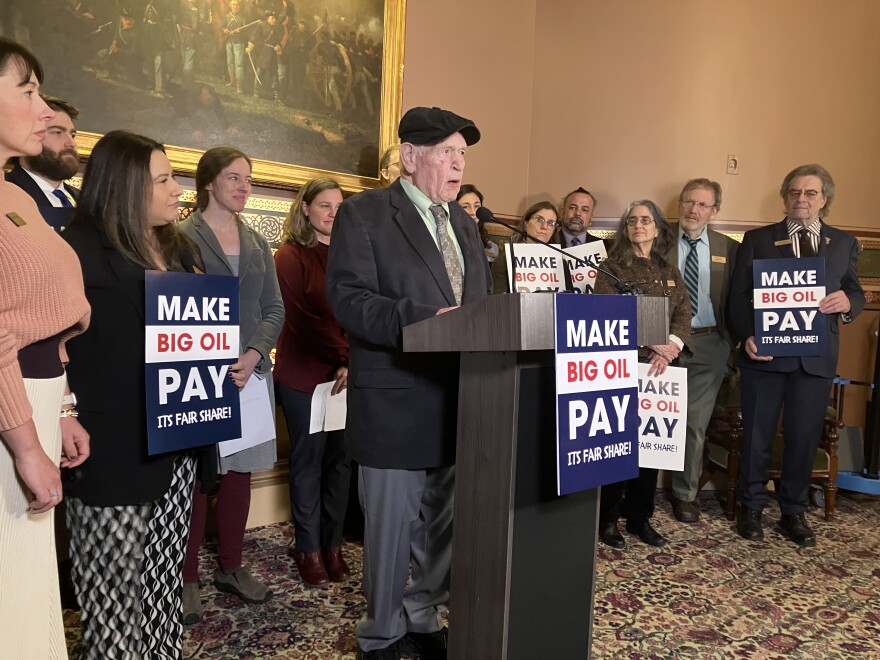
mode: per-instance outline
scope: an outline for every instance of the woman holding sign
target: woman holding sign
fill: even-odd
[[[194,240],[201,250],[205,273],[234,276],[239,280],[241,355],[230,368],[230,377],[241,390],[246,386],[268,388],[269,409],[257,413],[274,417],[275,405],[270,352],[274,346],[283,322],[284,313],[270,245],[261,234],[242,222],[241,216],[251,192],[251,161],[243,152],[230,147],[217,147],[204,152],[198,164],[196,174],[196,211],[181,223],[182,231]],[[218,455],[220,473],[217,496],[218,544],[218,569],[214,575],[214,584],[221,591],[234,594],[246,602],[256,604],[266,602],[272,595],[267,587],[242,566],[243,543],[251,496],[251,472],[272,469],[278,455],[274,436],[228,456]],[[183,615],[185,624],[197,623],[202,617],[198,578],[198,550],[204,535],[207,512],[207,494],[196,483],[191,527],[184,567]]]
[[[344,581],[351,575],[342,553],[342,531],[348,499],[351,469],[341,430],[310,433],[311,400],[317,385],[334,380],[330,393],[335,394],[345,389],[348,375],[348,339],[332,313],[326,296],[325,281],[331,231],[336,212],[344,199],[339,184],[328,177],[308,181],[301,189],[285,221],[282,243],[275,257],[285,308],[285,323],[279,340],[276,371],[291,442],[290,467],[290,496],[295,528],[295,561],[303,582],[312,586],[326,585],[329,580]]]
[[[64,495],[59,467],[76,467],[89,457],[89,437],[77,421],[73,398],[65,385],[66,342],[86,329],[90,317],[78,261],[72,251],[43,219],[32,197],[0,175],[0,549],[0,637],[5,658],[66,658],[54,537],[54,508]],[[38,156],[54,114],[38,94],[44,71],[32,53],[14,42],[0,38],[0,164],[16,156]]]
[[[649,375],[661,375],[670,364],[677,365],[678,357],[691,341],[691,314],[687,290],[677,266],[665,259],[675,239],[671,226],[661,211],[650,199],[631,202],[622,216],[607,259],[602,264],[603,268],[619,279],[635,286],[640,295],[669,297],[670,332],[668,344],[639,347],[639,361],[651,364]],[[617,527],[617,521],[621,514],[627,518],[626,529],[647,544],[658,547],[666,545],[666,539],[651,526],[658,469],[640,468],[638,477],[602,487],[600,507],[600,541],[612,547],[621,549],[627,546]],[[616,281],[603,272],[599,272],[594,289],[596,294],[617,294]]]
[[[62,235],[78,255],[93,316],[89,329],[69,343],[69,381],[79,400],[80,419],[91,435],[92,456],[74,471],[64,486],[68,494],[67,522],[71,533],[72,576],[82,614],[84,658],[181,656],[180,571],[188,530],[195,462],[190,452],[148,456],[145,362],[145,274],[147,270],[192,272],[197,249],[177,227],[178,203],[182,188],[174,179],[172,168],[162,145],[148,138],[123,131],[111,131],[97,142],[88,161],[74,220]]]
[[[518,225],[519,229],[528,234],[528,238],[514,233],[510,240],[513,244],[521,242],[527,244],[549,242],[552,238],[557,225],[558,217],[555,205],[549,201],[541,201],[530,206],[522,216]],[[498,256],[491,264],[491,269],[494,287],[494,293],[509,293],[511,290],[509,282],[509,274],[507,262],[505,245],[501,244]]]

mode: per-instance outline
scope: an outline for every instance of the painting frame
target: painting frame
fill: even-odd
[[[384,0],[383,17],[383,51],[381,93],[379,113],[379,142],[377,146],[379,157],[388,146],[397,142],[397,129],[401,115],[403,82],[406,15],[406,0]],[[253,180],[255,184],[272,188],[294,190],[313,177],[328,176],[336,179],[346,191],[355,192],[378,187],[381,180],[377,177],[370,177],[309,167],[301,164],[270,161],[254,158],[253,163]],[[204,150],[177,145],[165,144],[166,151],[176,175],[194,177],[198,162]],[[80,131],[77,137],[80,157],[83,162],[87,161],[97,141],[103,136],[99,133]]]

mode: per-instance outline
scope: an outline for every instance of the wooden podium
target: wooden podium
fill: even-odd
[[[598,513],[598,488],[560,497],[556,495],[556,420],[554,352],[554,294],[501,294],[404,328],[404,350],[410,352],[461,352],[448,657],[452,660],[480,660],[544,658],[586,660],[590,651]],[[667,298],[638,297],[638,344],[642,345],[668,342]]]

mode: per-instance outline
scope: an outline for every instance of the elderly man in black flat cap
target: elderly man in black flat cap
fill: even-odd
[[[443,353],[414,354],[402,352],[402,327],[486,297],[491,289],[491,279],[475,222],[454,202],[462,180],[467,147],[479,141],[480,134],[473,122],[441,108],[412,108],[399,123],[401,178],[389,187],[361,193],[342,203],[335,219],[328,264],[327,291],[334,313],[350,337],[347,442],[351,456],[360,464],[359,495],[365,517],[364,582],[367,610],[356,628],[361,659],[418,658],[446,658],[446,631],[442,626],[439,609],[448,602],[451,546],[459,355]]]

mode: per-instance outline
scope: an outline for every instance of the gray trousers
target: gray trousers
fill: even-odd
[[[713,410],[719,389],[726,373],[730,346],[718,333],[693,334],[691,346],[694,354],[687,362],[688,401],[687,416],[684,471],[672,473],[672,490],[675,498],[690,502],[696,498],[699,482],[703,467],[703,452],[705,435]]]
[[[365,518],[363,573],[363,588],[368,608],[357,625],[356,633],[359,647],[367,652],[386,648],[409,632],[429,633],[441,630],[440,608],[448,603],[452,545],[454,466],[417,470],[378,469],[361,466],[359,470],[359,495]]]

